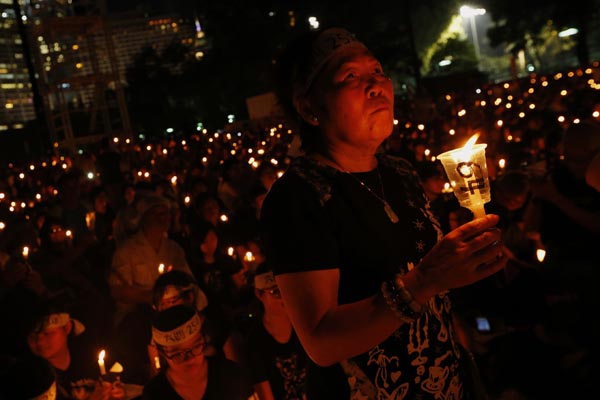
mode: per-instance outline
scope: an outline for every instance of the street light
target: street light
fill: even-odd
[[[475,17],[477,16],[484,15],[487,11],[483,8],[474,8],[466,5],[460,7],[460,13],[461,17],[469,19],[470,24],[471,34],[475,50],[478,62],[480,58],[480,50],[477,31],[476,26]]]

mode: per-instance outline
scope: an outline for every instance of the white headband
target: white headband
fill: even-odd
[[[41,330],[51,329],[61,327],[67,325],[71,320],[73,323],[73,334],[78,335],[85,331],[85,326],[79,321],[70,317],[70,314],[66,313],[55,313],[47,316],[43,321],[41,325]]]
[[[152,338],[155,343],[162,346],[173,346],[184,342],[201,331],[201,320],[197,313],[193,317],[184,324],[170,331],[161,331],[154,327],[152,327]]]

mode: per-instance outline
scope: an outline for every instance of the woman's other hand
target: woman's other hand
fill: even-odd
[[[414,269],[401,278],[416,300],[423,304],[430,298],[447,290],[468,285],[480,280],[500,270],[506,265],[508,258],[503,249],[500,229],[495,227],[499,220],[497,215],[490,214],[473,220],[455,229],[442,238],[426,255]]]

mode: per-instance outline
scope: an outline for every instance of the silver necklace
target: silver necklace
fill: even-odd
[[[384,188],[380,172],[378,166],[376,168],[377,175],[379,182],[381,188],[382,196],[380,196],[372,190],[372,189],[350,172],[344,170],[342,171],[353,178],[363,187],[383,204],[385,212],[392,223],[396,223],[400,221],[397,215],[386,200],[385,195]]]
[[[383,205],[384,210],[390,221],[395,224],[395,223],[399,222],[399,218],[387,201],[385,197],[384,187],[381,175],[377,164],[376,169],[377,175],[379,182],[381,188],[382,196],[380,196],[376,193],[368,186],[362,181],[345,169],[334,160],[329,158],[325,158],[323,155],[319,157],[334,164],[340,171],[350,176],[354,179],[372,195],[380,201]]]

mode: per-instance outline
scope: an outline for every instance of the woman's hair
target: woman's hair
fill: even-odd
[[[302,143],[302,149],[309,152],[314,150],[318,147],[319,129],[306,122],[297,111],[293,101],[300,96],[308,96],[317,78],[325,66],[340,49],[351,46],[366,49],[365,45],[356,39],[353,34],[342,28],[332,27],[324,29],[306,32],[291,40],[278,56],[274,68],[275,91],[279,104],[292,121],[299,124],[299,130]]]
[[[276,96],[279,104],[291,123],[298,125],[302,145],[302,149],[308,152],[314,150],[317,144],[318,128],[307,123],[300,115],[297,111],[294,105],[294,95],[298,87],[307,80],[310,71],[313,47],[312,46],[321,31],[310,31],[293,39],[278,56],[275,64],[273,76]]]
[[[193,277],[187,273],[183,271],[177,270],[172,270],[161,275],[157,278],[153,287],[152,296],[153,305],[157,306],[160,302],[163,297],[166,290],[168,286],[174,286],[178,288],[182,288],[187,287],[191,285],[197,285]]]

